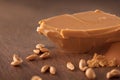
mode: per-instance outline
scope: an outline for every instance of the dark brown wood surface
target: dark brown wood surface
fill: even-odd
[[[70,53],[68,54],[62,53],[57,49],[55,47],[47,38],[43,36],[38,34],[36,31],[36,27],[39,26],[38,23],[39,20],[45,18],[57,15],[68,13],[72,13],[90,10],[100,9],[117,15],[120,16],[120,4],[119,6],[120,1],[118,0],[108,0],[104,1],[100,0],[87,0],[89,1],[84,0],[74,1],[66,0],[60,1],[62,0],[56,1],[58,0],[51,0],[47,1],[43,0],[13,0],[15,1],[8,0],[10,1],[4,0],[0,0],[0,80],[30,80],[33,75],[37,75],[41,76],[44,80],[87,80],[87,79],[84,74],[84,73],[79,70],[78,65],[79,59],[83,58],[87,59],[91,58],[93,54],[78,54]],[[25,60],[26,56],[33,53],[32,51],[37,43],[41,43],[45,44],[47,48],[51,49],[51,57],[45,60],[39,60],[30,62]],[[52,65],[56,67],[57,71],[56,75],[52,75],[48,73],[44,74],[40,73],[40,68],[45,64],[47,64]],[[17,54],[21,56],[24,60],[23,64],[19,67],[14,67],[10,65],[12,58],[13,54]],[[95,71],[97,76],[97,80],[106,80],[105,76],[106,72],[113,68],[96,68]],[[71,61],[75,66],[75,70],[73,71],[69,71],[66,67],[66,63],[67,61]]]

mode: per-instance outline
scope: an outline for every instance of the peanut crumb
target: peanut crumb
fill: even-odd
[[[110,60],[107,60],[104,55],[99,55],[96,53],[95,53],[92,59],[87,61],[88,67],[110,67],[117,66],[116,59],[114,58]]]

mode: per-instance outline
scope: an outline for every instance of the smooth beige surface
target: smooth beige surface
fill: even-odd
[[[85,30],[94,29],[92,30],[98,29],[102,29],[107,28],[114,27],[118,25],[120,25],[120,18],[115,15],[114,15],[107,13],[104,12],[99,10],[94,10],[96,11],[91,11],[79,13],[74,14],[73,16],[79,19],[84,21],[85,22],[86,22],[87,27],[84,27]]]
[[[73,14],[67,14],[53,17],[46,19],[40,21],[41,26],[41,30],[42,28],[46,28],[46,31],[47,29],[49,33],[49,31],[48,26],[50,29],[54,29],[52,28],[59,30],[59,34],[63,37],[88,37],[92,36],[101,35],[108,34],[115,31],[117,28],[119,31],[120,23],[120,18],[114,15],[107,13],[104,12],[99,10],[94,10],[96,11],[90,11],[84,12]],[[42,32],[42,29],[41,31],[43,34],[44,32],[44,31]]]
[[[47,26],[51,26],[55,28],[62,29],[80,29],[81,24],[82,25],[86,26],[86,23],[85,25],[84,21],[81,20],[81,21],[77,19],[73,16],[69,14],[67,14],[63,15],[57,16],[43,20],[41,21],[45,23],[43,24],[49,25]],[[82,28],[82,27],[81,26],[81,28]]]

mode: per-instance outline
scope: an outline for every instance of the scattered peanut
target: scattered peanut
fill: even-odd
[[[114,69],[112,70],[106,74],[106,78],[109,79],[117,77],[120,77],[120,70],[116,69]]]
[[[11,63],[12,66],[16,66],[20,65],[23,61],[18,55],[14,54],[13,57],[13,61]]]
[[[74,65],[70,62],[67,62],[67,68],[70,70],[74,70],[75,69]]]
[[[86,61],[83,59],[82,58],[79,62],[79,68],[81,71],[85,71],[88,67]]]
[[[31,61],[36,59],[38,56],[36,54],[32,54],[28,56],[27,55],[26,60],[27,60]]]
[[[96,77],[96,75],[93,69],[92,68],[88,68],[85,73],[86,77],[91,80],[94,80]]]
[[[56,72],[56,68],[52,66],[50,66],[50,72],[51,74],[55,74]]]
[[[89,67],[99,67],[110,66],[114,66],[116,65],[115,61],[116,63],[116,59],[115,58],[109,61],[106,59],[105,60],[105,56],[96,54],[93,56],[93,59],[89,60],[86,62],[86,60],[82,59],[79,61],[79,68],[81,71],[85,71],[85,74],[88,79],[93,80],[97,77],[96,76],[95,72],[92,68],[88,68],[89,65]],[[36,54],[32,54],[27,57],[26,56],[26,60],[30,60],[28,61],[35,60],[38,56],[39,53],[40,55],[40,51],[42,53],[39,57],[40,59],[44,59],[49,57],[50,55],[50,53],[48,49],[44,47],[46,46],[42,44],[37,44],[36,47],[37,48],[32,51]],[[51,75],[52,73],[53,75],[56,74],[56,68],[53,66],[45,65],[41,67],[41,73],[43,73],[47,72],[48,69]],[[116,69],[114,69],[112,70],[106,74],[106,78],[109,79],[116,77],[120,77],[120,70]],[[11,65],[16,66],[20,65],[23,61],[18,55],[14,54],[13,57],[13,62],[12,60]],[[66,66],[70,71],[71,69],[71,71],[75,69],[75,66],[71,63],[73,62],[67,62]],[[30,79],[33,80],[42,80],[42,78],[38,76],[34,76]],[[86,65],[88,64],[88,66]]]
[[[32,77],[31,80],[42,80],[42,78],[36,75]]]
[[[33,52],[38,55],[40,52],[40,50],[38,49],[34,49]]]
[[[49,65],[44,65],[41,69],[41,73],[44,73],[49,69]]]
[[[50,53],[48,52],[46,52],[44,53],[39,56],[41,58],[39,59],[44,59],[49,57],[50,55]]]
[[[44,48],[46,46],[43,44],[37,44],[36,47],[37,49]]]

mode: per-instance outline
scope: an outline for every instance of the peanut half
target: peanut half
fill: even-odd
[[[79,62],[79,68],[81,71],[85,71],[88,67],[86,61],[83,59],[82,58]]]
[[[33,52],[38,55],[39,53],[40,55],[40,50],[38,49],[34,49]]]
[[[50,55],[50,53],[48,52],[46,52],[42,54],[38,57],[41,59],[45,59],[49,57]]]
[[[96,77],[96,75],[93,69],[92,68],[88,68],[85,73],[86,77],[90,80],[94,80]]]
[[[44,65],[43,67],[42,65],[41,72],[41,73],[45,73],[49,68],[49,65]]]
[[[27,55],[26,60],[30,61],[34,60],[39,56],[35,54],[32,54],[28,56]]]
[[[55,74],[56,72],[56,68],[54,66],[50,66],[50,70],[49,70],[51,74]]]
[[[116,69],[114,69],[109,72],[107,72],[106,77],[107,79],[116,78],[114,77],[119,78],[120,78],[120,70]]]
[[[44,48],[46,46],[43,44],[37,44],[36,47],[37,49]]]
[[[31,80],[42,80],[42,78],[36,75],[32,77]]]
[[[75,67],[71,62],[67,62],[67,65],[66,65],[69,70],[74,70],[75,68]]]

